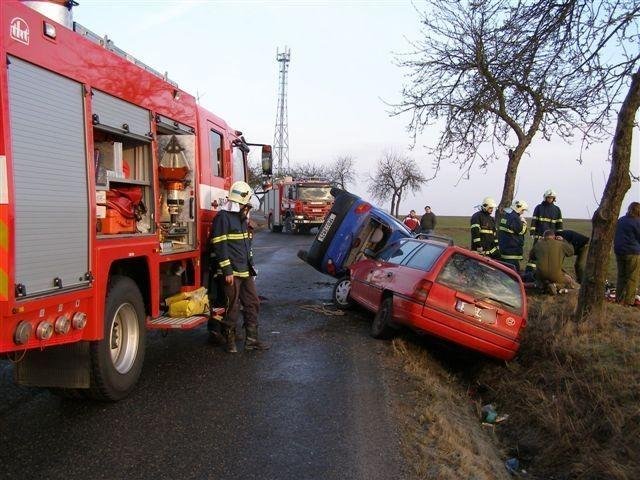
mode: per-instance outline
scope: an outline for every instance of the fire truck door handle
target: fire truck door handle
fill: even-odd
[[[191,220],[195,219],[194,218],[194,205],[195,199],[194,197],[190,197],[189,202],[189,215]]]

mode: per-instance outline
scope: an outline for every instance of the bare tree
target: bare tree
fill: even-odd
[[[264,196],[262,191],[263,183],[264,179],[262,173],[262,166],[260,161],[255,162],[249,161],[247,167],[247,174],[248,172],[247,182],[256,193],[256,197],[258,198],[259,202],[259,208],[261,208],[264,200]]]
[[[316,164],[308,162],[303,164],[296,164],[290,167],[290,169],[282,173],[285,176],[291,176],[295,178],[329,178],[329,168],[325,165],[320,164]]]
[[[342,155],[335,158],[334,162],[328,168],[329,178],[334,185],[344,190],[351,183],[355,182],[355,171],[354,158],[349,155]]]
[[[378,162],[376,171],[373,176],[369,175],[368,181],[369,185],[368,190],[374,199],[382,202],[391,199],[390,213],[398,217],[399,206],[403,196],[406,191],[414,192],[420,189],[423,184],[427,181],[414,159],[387,150],[382,156]]]
[[[606,93],[593,88],[598,80],[585,75],[563,56],[561,41],[567,39],[558,28],[572,12],[570,2],[555,2],[554,18],[535,15],[528,2],[508,0],[427,0],[427,8],[421,14],[422,38],[413,44],[415,51],[399,58],[397,63],[408,71],[408,84],[402,89],[402,100],[394,109],[394,114],[412,113],[409,128],[415,140],[425,128],[437,122],[442,128],[437,144],[433,149],[435,177],[444,161],[451,159],[463,172],[461,178],[468,177],[474,165],[484,168],[496,158],[507,156],[508,160],[500,205],[504,208],[513,200],[518,165],[536,135],[548,140],[555,134],[569,142],[577,129],[582,132],[586,142],[595,139],[596,130],[588,131],[585,126],[592,116],[592,106],[602,101]]]

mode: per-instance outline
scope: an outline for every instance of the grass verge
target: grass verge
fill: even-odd
[[[511,414],[509,422],[499,429],[503,445],[514,449],[531,474],[538,478],[573,479],[640,479],[640,311],[608,303],[605,316],[580,324],[571,321],[571,314],[575,306],[576,297],[532,297],[530,301],[529,322],[517,360],[504,366],[488,365],[480,371],[476,379],[485,391],[481,403],[494,402],[503,411]]]
[[[529,319],[519,355],[511,362],[498,362],[407,333],[393,342],[393,351],[402,363],[409,387],[399,408],[403,434],[403,454],[412,465],[417,479],[496,479],[509,478],[503,462],[507,457],[516,457],[527,473],[522,478],[565,480],[573,479],[590,480],[600,479],[633,480],[640,478],[640,310],[608,303],[604,317],[577,324],[570,319],[576,303],[576,296],[551,297],[533,294],[529,298]],[[480,423],[480,407],[491,402],[500,414],[509,414],[509,419],[487,430]]]

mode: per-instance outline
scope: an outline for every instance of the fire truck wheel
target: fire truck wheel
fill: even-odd
[[[291,216],[287,216],[284,221],[284,226],[283,230],[287,233],[293,233],[294,231],[294,226],[293,219]]]
[[[145,351],[145,311],[142,297],[136,284],[131,278],[124,276],[112,276],[105,306],[104,336],[102,340],[91,343],[92,374],[91,381],[91,395],[95,398],[102,400],[116,401],[128,395],[134,387],[139,377],[142,367]]]
[[[349,297],[351,282],[348,277],[342,277],[335,283],[332,296],[333,302],[337,308],[344,310],[351,308],[354,305]]]
[[[273,222],[273,215],[269,215],[268,220],[268,227],[271,232],[277,233],[282,231],[282,226],[280,225],[276,226]]]
[[[391,326],[393,303],[393,298],[389,296],[383,299],[375,316],[371,328],[371,336],[377,339],[388,339],[393,336],[394,330]]]

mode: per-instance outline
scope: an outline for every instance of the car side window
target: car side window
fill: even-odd
[[[457,253],[450,258],[438,276],[436,281],[448,287],[472,296],[476,299],[482,299],[496,302],[508,309],[517,313],[522,309],[522,297],[519,282],[508,274],[487,264],[462,254]]]
[[[429,271],[445,249],[443,246],[428,244],[424,244],[406,261],[406,266],[409,267],[426,271]]]
[[[408,256],[412,254],[416,247],[420,245],[419,242],[404,240],[401,241],[382,251],[377,257],[377,259],[383,261],[394,264],[401,264]]]

